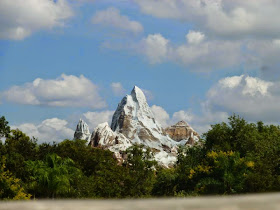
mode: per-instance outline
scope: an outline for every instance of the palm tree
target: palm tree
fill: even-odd
[[[71,183],[76,175],[80,174],[80,170],[75,167],[72,159],[68,158],[63,159],[55,154],[51,154],[47,156],[45,161],[28,161],[27,165],[31,172],[33,181],[30,185],[30,189],[34,191],[38,191],[45,195],[45,196],[54,198],[58,195],[64,195],[70,193],[71,189]]]

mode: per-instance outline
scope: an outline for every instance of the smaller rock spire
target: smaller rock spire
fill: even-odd
[[[90,141],[91,135],[89,131],[89,128],[86,122],[84,122],[80,117],[80,119],[76,127],[76,130],[74,134],[74,139],[78,139]]]

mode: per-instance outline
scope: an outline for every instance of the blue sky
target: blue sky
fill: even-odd
[[[43,0],[12,1],[4,0],[0,2],[0,114],[5,116],[13,127],[17,127],[32,136],[38,137],[41,141],[51,141],[55,139],[71,138],[75,125],[80,118],[86,119],[92,131],[98,123],[109,121],[121,98],[136,85],[143,89],[157,119],[164,126],[172,124],[179,120],[185,120],[201,133],[206,132],[210,124],[225,121],[229,115],[236,112],[250,121],[260,120],[270,123],[278,124],[280,95],[279,90],[278,56],[280,51],[279,4],[272,1],[257,0],[253,2],[216,0],[211,1],[181,0],[120,0],[116,1],[102,0],[59,0],[55,1]]]

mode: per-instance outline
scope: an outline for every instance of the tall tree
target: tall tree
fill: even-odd
[[[25,169],[25,165],[24,161],[31,160],[35,160],[37,157],[37,146],[36,139],[31,138],[21,131],[17,129],[10,132],[12,133],[8,135],[6,139],[4,144],[5,146],[5,151],[6,153],[4,154],[7,158],[6,166],[8,170],[12,172],[16,177],[21,179],[21,180],[25,181],[28,179],[27,174]]]
[[[7,122],[5,118],[3,115],[0,119],[0,139],[3,137],[7,137],[10,132],[10,127],[8,125],[8,120]]]

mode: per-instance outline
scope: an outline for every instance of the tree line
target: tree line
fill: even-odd
[[[186,146],[179,148],[177,161],[173,168],[165,168],[158,165],[153,159],[152,151],[142,146],[133,146],[126,151],[128,158],[120,165],[113,157],[113,153],[109,151],[90,147],[85,140],[65,140],[59,143],[46,143],[38,144],[36,139],[28,136],[20,130],[11,130],[4,116],[0,118],[0,165],[0,199],[30,199],[53,198],[128,198],[174,196],[187,196],[235,194],[280,191],[280,127],[273,125],[265,125],[261,122],[255,123],[249,123],[239,116],[234,115],[229,118],[229,122],[212,125],[210,130],[204,134],[200,144],[192,147]]]

